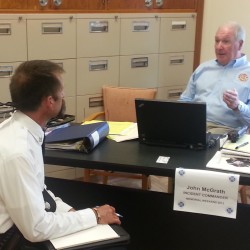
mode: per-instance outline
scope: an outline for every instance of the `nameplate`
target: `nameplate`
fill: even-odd
[[[236,218],[237,210],[237,203],[239,183],[239,175],[230,173],[221,173],[212,171],[200,170],[187,169],[177,168],[175,174],[174,208],[174,210],[186,212],[191,212],[225,217],[232,218]]]

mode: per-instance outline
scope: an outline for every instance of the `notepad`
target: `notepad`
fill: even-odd
[[[70,247],[78,246],[87,244],[97,242],[113,239],[121,237],[108,225],[106,225],[98,224],[97,226],[84,230],[68,235],[58,238],[51,240],[51,242],[56,249],[66,249]]]
[[[245,153],[249,154],[250,157],[250,135],[248,134],[246,134],[240,138],[236,143],[232,143],[230,140],[226,141],[222,148],[225,149],[237,152],[238,153]],[[248,142],[248,144],[244,146],[240,147],[239,147],[241,145],[246,142]],[[237,149],[235,148],[238,147],[240,148]]]

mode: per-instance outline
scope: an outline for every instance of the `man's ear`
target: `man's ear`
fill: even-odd
[[[55,102],[52,96],[48,96],[44,98],[42,103],[43,103],[46,108],[46,109],[50,109],[54,103]]]
[[[240,40],[239,43],[239,50],[241,50],[243,46],[244,43],[243,40]]]

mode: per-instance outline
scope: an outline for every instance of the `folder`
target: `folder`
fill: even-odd
[[[56,129],[46,135],[45,140],[45,147],[51,149],[77,150],[82,152],[87,153],[91,152],[99,143],[105,139],[109,132],[109,126],[107,122],[101,122],[97,123],[83,125],[78,124],[76,125],[72,125],[68,127]]]

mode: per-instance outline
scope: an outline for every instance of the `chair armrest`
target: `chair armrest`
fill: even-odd
[[[99,112],[97,112],[90,115],[83,120],[83,123],[85,121],[89,121],[97,119],[99,117],[101,117],[103,120],[105,117],[105,112],[103,111]]]

